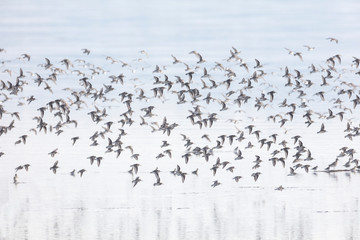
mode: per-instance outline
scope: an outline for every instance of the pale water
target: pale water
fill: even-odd
[[[226,1],[102,1],[55,2],[45,1],[3,1],[0,11],[0,48],[6,49],[1,54],[0,80],[14,82],[21,67],[29,84],[16,96],[2,89],[1,103],[8,112],[20,112],[21,121],[5,112],[0,120],[0,126],[8,126],[13,119],[15,128],[0,137],[0,151],[5,153],[0,159],[0,239],[360,239],[359,175],[358,171],[332,172],[305,172],[303,168],[297,169],[295,176],[289,176],[289,168],[295,165],[293,136],[300,135],[305,147],[311,150],[314,160],[307,163],[321,171],[335,160],[344,146],[358,150],[359,140],[356,136],[352,141],[344,137],[348,121],[354,127],[359,126],[359,107],[354,109],[351,101],[359,93],[357,69],[353,66],[353,56],[360,57],[358,38],[360,4],[356,1]],[[124,85],[113,83],[114,90],[106,95],[110,101],[95,101],[89,97],[81,97],[86,102],[76,111],[76,105],[71,105],[71,118],[78,121],[77,128],[72,124],[65,125],[62,133],[29,132],[38,125],[32,117],[41,115],[37,109],[60,97],[69,104],[76,100],[72,92],[85,89],[79,83],[80,76],[70,70],[58,75],[57,84],[47,81],[54,93],[44,90],[45,84],[38,88],[29,72],[38,73],[45,79],[51,72],[38,65],[45,63],[45,56],[57,67],[66,68],[59,62],[65,58],[71,59],[75,69],[85,73],[95,88],[99,89],[111,83],[109,76],[124,73]],[[186,94],[186,104],[176,104],[179,100],[174,91],[182,89],[178,83],[162,97],[153,97],[154,75],[164,80],[163,72],[175,83],[175,75],[187,79],[183,64],[173,64],[171,54],[188,64],[195,72],[192,86],[198,88],[202,95],[198,103],[206,118],[211,113],[218,113],[218,119],[212,127],[192,125],[188,117],[194,109],[190,96]],[[307,109],[298,108],[293,120],[280,128],[280,123],[269,121],[268,116],[280,113],[284,116],[290,109],[277,106],[287,97],[289,103],[301,103],[298,92],[285,87],[284,70],[287,65],[293,75],[296,68],[304,74],[303,79],[311,79],[315,84],[312,88],[302,88],[307,94],[309,108],[324,116],[313,115],[314,123],[309,127],[305,127],[303,115]],[[236,128],[244,131],[246,140],[230,144],[227,138],[221,149],[216,149],[207,163],[203,157],[192,155],[187,165],[182,157],[187,151],[181,134],[185,134],[195,144],[191,147],[215,147],[220,135],[239,135]],[[232,102],[235,95],[225,96],[228,91],[243,88],[239,83],[242,79],[252,77],[256,59],[260,60],[267,75],[245,93],[253,98],[240,108]],[[325,88],[319,86],[327,71],[310,74],[308,67],[313,63],[318,68],[327,67],[326,59],[336,54],[342,54],[342,64],[335,64],[338,70]],[[128,110],[118,95],[125,91],[133,94],[134,125],[120,125],[121,114]],[[286,140],[290,148],[285,169],[279,161],[274,168],[269,160],[281,140]],[[326,119],[329,107],[336,113],[332,99],[338,96],[351,111],[345,110],[344,120]],[[267,151],[265,146],[260,148],[257,138],[244,127],[251,124],[260,132],[261,138],[267,138],[274,133],[278,134],[277,142]],[[124,150],[117,159],[115,152],[105,153],[109,138],[115,141],[122,128],[128,133],[121,138]],[[226,90],[224,72],[214,69],[215,61],[233,69],[237,75],[230,88]],[[259,111],[254,107],[254,99],[272,90],[277,92],[269,106]],[[239,56],[249,64],[249,74],[235,62],[226,62],[233,47],[240,51]],[[202,88],[203,66],[220,86],[212,90]],[[179,124],[168,136],[161,131],[152,132],[151,126],[161,125],[165,116],[170,124]],[[97,124],[92,122],[88,113],[96,107],[102,110],[106,107],[108,116]],[[115,122],[103,139],[98,137],[99,146],[91,146],[90,136],[105,129],[108,121]],[[221,105],[214,102],[208,105],[202,100],[211,91],[213,97],[226,102],[229,109],[221,112]],[[140,126],[140,117],[146,113],[140,109],[153,105],[153,117],[145,119],[149,125]],[[217,158],[231,163],[225,168],[220,167],[214,177],[211,169]],[[47,109],[43,119],[54,127],[60,119]],[[185,182],[170,173],[178,165],[187,173]],[[26,163],[31,165],[28,172],[23,169],[18,171],[18,184],[13,184],[15,168]],[[104,157],[100,167],[90,164],[87,158],[92,155]],[[157,166],[160,170],[162,186],[153,186],[157,179],[151,173]],[[133,176],[127,172],[134,163],[140,163],[139,173]],[[197,65],[198,58],[188,52],[197,50],[207,62]],[[236,162],[233,151],[238,146],[245,158]],[[82,177],[69,175],[73,169],[87,169]],[[26,144],[14,144],[23,133],[29,135]],[[354,90],[354,95],[336,95],[341,88]],[[172,157],[155,158],[166,149],[172,149]],[[253,169],[256,154],[264,161],[259,169]],[[144,89],[148,100],[136,100],[140,88]],[[98,75],[92,75],[90,69],[98,66],[106,71]],[[302,53],[303,60],[289,54],[285,48]],[[122,67],[120,61],[113,64],[106,56],[126,62],[131,66]],[[341,158],[336,170],[345,169],[346,158]],[[59,160],[59,168],[55,174],[48,169]],[[325,89],[325,102],[314,94]],[[325,123],[327,133],[318,135],[321,123]],[[23,52],[31,55],[31,60],[18,59]],[[135,160],[127,146],[131,146],[140,159]],[[251,174],[258,171],[262,173],[256,183]],[[93,64],[85,67],[75,59],[82,59]],[[132,181],[137,175],[143,180],[134,187]],[[82,54],[83,47],[92,50],[89,56]],[[168,140],[170,147],[161,148],[162,140]],[[27,100],[32,94],[37,99],[29,105]],[[48,154],[57,148],[59,153],[53,158]],[[303,44],[315,47],[314,51],[307,51]],[[73,146],[71,138],[79,135],[79,140]],[[328,37],[338,38],[339,43],[329,42]],[[238,183],[233,180],[235,175],[243,176]],[[153,73],[157,64],[163,73]],[[220,186],[211,187],[214,180],[221,182]],[[234,173],[226,170],[228,166],[235,166]],[[201,137],[208,133],[211,142]],[[281,185],[285,187],[283,191],[274,190]],[[247,148],[249,140],[256,146]],[[190,172],[198,169],[198,177]],[[354,84],[345,86],[341,81]]]

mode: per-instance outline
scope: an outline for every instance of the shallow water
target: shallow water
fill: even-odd
[[[293,136],[300,135],[305,147],[310,149],[315,160],[308,163],[322,170],[335,160],[343,146],[357,150],[359,139],[354,137],[353,141],[343,137],[347,122],[359,126],[359,108],[354,109],[347,94],[339,96],[353,113],[346,111],[343,122],[337,117],[326,121],[329,107],[339,113],[330,99],[338,97],[338,89],[345,88],[341,81],[357,84],[359,76],[354,74],[356,70],[352,65],[353,56],[360,56],[358,41],[359,3],[355,1],[285,1],[227,1],[221,4],[215,1],[150,2],[146,1],[105,1],[53,2],[39,1],[4,1],[0,11],[0,47],[7,51],[1,53],[0,79],[5,82],[14,80],[21,66],[29,83],[16,97],[4,91],[11,99],[6,101],[3,94],[0,101],[9,112],[20,111],[21,120],[15,120],[15,128],[0,137],[0,151],[6,154],[0,158],[0,239],[356,239],[360,236],[358,172],[306,172],[300,167],[294,176],[289,176],[289,168],[294,166]],[[240,79],[251,77],[255,58],[260,60],[267,75],[246,92],[253,98],[241,107],[229,101],[227,111],[220,111],[221,104],[198,102],[204,114],[217,113],[219,120],[211,127],[192,125],[187,117],[194,110],[187,94],[185,104],[179,104],[175,93],[165,91],[165,98],[154,98],[152,94],[154,76],[155,66],[159,65],[172,82],[177,74],[187,79],[182,65],[172,63],[171,53],[195,69],[197,58],[188,53],[193,50],[200,52],[206,61],[195,73],[192,85],[200,90],[202,70],[204,66],[219,83],[227,79],[220,70],[211,70],[216,60],[236,71],[237,76],[229,89],[223,84],[211,91],[213,98],[225,100],[225,92],[239,90]],[[64,68],[59,61],[68,57],[78,69],[90,76],[92,71],[74,59],[83,59],[106,70],[105,74],[93,75],[92,84],[99,89],[110,82],[109,76],[125,73],[124,85],[114,84],[117,89],[106,96],[118,100],[103,102],[86,97],[81,110],[71,105],[71,119],[78,120],[78,126],[67,125],[58,137],[52,132],[34,134],[28,130],[37,126],[33,116],[39,115],[38,108],[57,98],[64,98],[69,104],[76,99],[70,92],[83,90],[75,73],[59,74],[56,85],[50,82],[54,94],[36,86],[29,72],[38,72],[43,78],[50,73],[39,65],[45,63],[45,56],[56,66]],[[280,128],[280,123],[269,121],[268,117],[277,113],[284,114],[290,110],[278,107],[284,98],[299,105],[298,92],[284,87],[285,81],[282,77],[286,65],[292,72],[297,69],[314,82],[314,87],[304,89],[308,95],[308,106],[315,112],[323,114],[322,118],[313,115],[314,124],[306,128],[302,115],[307,109],[298,108],[293,120]],[[208,162],[198,156],[191,156],[187,165],[182,156],[187,152],[181,134],[187,135],[196,146],[215,147],[219,135],[237,134],[237,128],[244,131],[246,139],[242,142],[229,143],[227,138],[222,149],[216,149]],[[336,54],[342,54],[342,64],[337,64],[339,79],[329,79],[330,86],[320,88],[322,72],[310,74],[308,68],[313,62],[318,68],[327,66],[326,59]],[[153,113],[157,115],[145,120],[154,127],[166,117],[168,122],[180,124],[168,136],[160,132],[151,132],[151,126],[139,126],[141,109],[151,105],[155,106]],[[127,147],[117,159],[113,152],[105,153],[108,137],[115,141],[121,127],[128,133],[120,139],[126,146],[130,146],[141,156],[135,161]],[[118,122],[127,108],[118,95],[124,91],[133,93],[134,124],[122,126]],[[273,167],[269,159],[281,140],[286,140],[291,149],[284,169],[279,162]],[[251,124],[261,131],[260,136],[267,138],[274,133],[278,134],[277,142],[268,150],[259,147],[258,139],[244,128]],[[273,89],[277,91],[274,101],[267,108],[257,111],[254,107],[254,99]],[[249,74],[236,63],[226,61],[232,46],[241,51],[240,55],[250,66]],[[98,137],[99,146],[91,147],[89,137],[96,131],[103,131],[107,120],[115,122],[104,138]],[[107,108],[108,117],[96,125],[87,113],[95,109],[95,105],[100,109]],[[214,177],[210,169],[216,161],[217,157],[235,167],[234,174],[220,167]],[[135,177],[128,173],[129,166],[136,162],[141,164],[138,175],[142,180],[135,188],[131,182]],[[160,148],[163,140],[169,141],[173,156],[156,159],[157,155],[168,148]],[[178,165],[187,173],[185,182],[169,173]],[[18,171],[18,184],[13,184],[14,168],[25,163],[31,164],[28,172],[23,169]],[[60,120],[47,110],[43,120],[54,126]],[[89,164],[89,155],[105,157],[100,166]],[[146,90],[147,101],[134,100],[140,87]],[[2,114],[0,126],[6,126],[15,118],[8,114]],[[304,61],[288,54],[285,48],[303,52]],[[157,166],[160,170],[161,186],[152,186],[157,180],[152,172]],[[252,169],[256,154],[264,161],[260,169]],[[120,63],[111,64],[107,56],[129,63],[130,67],[121,67]],[[83,176],[70,177],[70,170],[87,169]],[[234,147],[241,149],[244,159],[235,162]],[[29,134],[26,144],[14,144],[22,134]],[[326,101],[322,101],[314,94],[322,89],[326,90]],[[53,174],[49,169],[57,159],[60,163],[57,173]],[[16,59],[23,53],[31,54],[31,61]],[[318,135],[321,123],[325,123],[328,133]],[[257,171],[262,173],[256,183],[251,174]],[[37,99],[28,105],[26,99],[33,94]],[[48,153],[57,148],[59,153],[53,159]],[[341,159],[336,169],[344,169],[345,159]],[[316,46],[314,51],[306,51],[303,45]],[[328,41],[328,37],[338,37],[339,44]],[[82,54],[83,47],[92,50],[89,56]],[[75,136],[81,137],[73,147],[71,138]],[[216,179],[222,184],[214,188],[210,186]],[[233,179],[234,175],[243,176],[237,184]],[[211,143],[201,137],[205,133],[209,135]],[[8,68],[13,71],[12,76],[3,71]],[[210,90],[202,90],[202,100]],[[245,148],[250,140],[255,148]],[[172,90],[179,91],[181,87],[175,84]],[[281,185],[285,187],[283,191],[274,190]],[[190,173],[198,168],[198,176]],[[356,85],[354,95],[360,90]],[[17,106],[22,101],[26,106]]]

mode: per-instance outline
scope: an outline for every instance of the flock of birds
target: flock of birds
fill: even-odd
[[[90,62],[92,51],[82,48],[84,59],[54,61],[47,58],[41,64],[31,65],[32,57],[25,53],[15,59],[6,60],[6,49],[0,49],[1,64],[0,97],[0,138],[2,143],[11,141],[7,134],[17,128],[23,130],[22,117],[31,109],[34,113],[32,127],[16,138],[15,146],[25,144],[32,138],[51,135],[60,139],[58,147],[47,151],[49,158],[56,161],[49,165],[49,170],[55,174],[62,168],[58,154],[62,143],[69,140],[74,148],[81,141],[89,141],[88,146],[80,151],[90,152],[87,148],[101,149],[102,155],[91,155],[82,160],[85,168],[66,171],[71,176],[84,176],[94,162],[99,168],[104,160],[127,158],[133,162],[126,170],[132,176],[131,183],[134,188],[143,180],[141,174],[149,173],[155,175],[153,186],[162,186],[161,176],[167,172],[179,177],[185,182],[189,174],[196,176],[207,174],[213,177],[211,187],[219,186],[222,182],[216,178],[220,171],[238,183],[245,177],[251,177],[256,182],[262,173],[261,169],[264,164],[285,169],[288,176],[311,172],[360,171],[359,160],[353,147],[341,147],[337,155],[322,168],[318,166],[317,159],[306,144],[307,140],[301,135],[291,134],[289,127],[313,128],[313,134],[328,134],[327,121],[343,127],[344,136],[338,142],[354,141],[360,134],[360,127],[357,116],[360,102],[358,80],[360,59],[354,56],[350,65],[342,66],[342,57],[338,54],[329,57],[319,64],[309,64],[308,68],[292,69],[286,66],[275,72],[266,71],[266,65],[257,59],[246,61],[238,50],[232,47],[227,58],[218,62],[207,61],[198,51],[190,51],[187,62],[171,54],[173,62],[168,66],[147,64],[148,54],[144,51],[139,52],[140,57],[130,62],[125,62],[110,56],[104,57],[105,65],[116,70],[111,71]],[[127,144],[126,139],[134,127],[142,134],[148,134],[162,140],[158,149],[153,149],[154,157],[144,156],[138,152],[147,147]],[[73,132],[80,125],[95,130],[86,137],[75,135],[68,140],[61,138],[65,132]],[[15,167],[14,184],[19,184],[19,172],[32,170],[33,163],[22,163]],[[304,53],[287,49],[288,53],[303,63],[307,53],[317,49],[306,45]],[[139,171],[143,157],[154,166],[154,170],[147,172]],[[251,169],[246,169],[247,175],[240,175],[237,171],[241,162],[251,163]],[[172,170],[158,167],[159,159],[166,159],[174,165]],[[8,155],[5,144],[0,145],[0,161]],[[202,161],[196,169],[184,170],[184,166],[190,169],[194,158]],[[222,149],[229,149],[233,157],[223,157]],[[255,123],[260,119],[266,123],[263,128]],[[176,112],[176,123],[168,114]],[[338,44],[338,39],[328,38],[331,43]],[[227,134],[215,135],[226,128]],[[82,114],[82,118],[74,119],[74,114]],[[285,189],[282,185],[275,190]],[[28,67],[33,71],[24,71]],[[157,141],[150,138],[152,143]]]

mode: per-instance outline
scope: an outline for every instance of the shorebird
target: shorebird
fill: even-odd
[[[21,166],[16,167],[15,170],[16,172],[24,168],[22,167],[24,166],[19,165]]]
[[[312,47],[308,45],[303,45],[307,50],[308,51],[312,51],[316,48],[314,47]]]
[[[288,52],[289,55],[298,56],[300,59],[301,60],[303,61],[302,54],[301,52],[296,52],[291,50],[287,48],[285,48]]]
[[[216,180],[212,182],[214,183],[210,186],[214,188],[215,187],[220,185],[221,183]]]
[[[140,165],[141,164],[136,164],[138,163],[130,165],[131,169],[131,173],[137,174],[138,173],[138,169]]]
[[[82,177],[84,172],[87,170],[84,169],[79,170],[77,173],[81,175],[79,176]]]
[[[288,176],[292,176],[296,175],[295,170],[294,168],[290,167],[290,174],[289,172]]]
[[[18,184],[18,176],[16,173],[13,178],[13,182],[14,184]]]
[[[167,141],[163,141],[162,145],[160,146],[161,148],[166,147],[170,145]]]
[[[52,165],[54,166],[50,167],[50,171],[51,169],[55,175],[58,168],[59,168],[58,165],[58,161],[57,161]]]
[[[55,156],[58,152],[57,153],[58,149],[57,147],[56,149],[52,151],[49,153],[47,154],[50,155],[51,157],[55,157]]]
[[[325,38],[331,42],[336,42],[334,43],[338,44],[338,39],[331,37],[327,38]]]
[[[46,62],[43,66],[45,69],[48,69],[54,65],[52,64],[51,64],[50,60],[47,58],[45,58]]]
[[[239,182],[239,180],[243,177],[241,176],[236,176],[232,178],[237,182]]]
[[[143,181],[138,177],[136,177],[133,181],[132,179],[133,187],[134,187],[141,181]]]
[[[180,172],[181,180],[182,178],[182,183],[184,183],[186,178],[187,173],[183,172]]]
[[[85,48],[84,49],[80,49],[82,50],[84,54],[89,55],[90,54],[90,50],[89,50]]]
[[[27,61],[30,61],[31,57],[29,54],[23,53],[25,54],[21,54],[21,58],[23,59],[27,59]]]
[[[325,129],[324,123],[322,123],[321,126],[320,130],[316,133],[320,134],[318,133],[323,133],[327,132]]]
[[[262,65],[261,65],[260,61],[256,59],[255,58],[256,66],[255,64],[254,68],[261,68],[264,66]]]
[[[197,63],[199,64],[200,63],[204,63],[205,61],[201,55],[196,51],[192,51],[188,54],[194,54],[197,58],[198,56],[198,60],[199,59]]]
[[[164,184],[160,181],[160,178],[156,179],[158,180],[152,185],[155,186],[160,186]]]
[[[24,164],[23,166],[27,172],[29,170],[30,164]]]
[[[331,168],[335,168],[337,166],[339,159],[340,158],[336,158],[336,160],[330,164],[329,164],[327,169],[329,170]]]
[[[255,183],[257,181],[261,173],[262,172],[254,172],[256,173],[252,173],[251,175],[254,179]]]
[[[156,179],[159,180],[160,179],[159,172],[160,174],[160,169],[159,171],[158,166],[156,169],[150,172],[150,173],[155,175]]]
[[[171,55],[174,61],[173,60],[173,64],[181,63],[181,61],[177,59],[174,55]]]
[[[196,170],[192,171],[192,174],[196,175],[197,177],[198,173],[198,167]]]
[[[72,142],[72,145],[74,145],[79,138],[78,136],[76,137],[71,138]]]

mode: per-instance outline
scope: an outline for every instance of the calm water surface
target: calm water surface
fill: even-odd
[[[80,125],[76,128],[70,128],[58,137],[43,134],[29,138],[26,145],[13,145],[19,137],[35,125],[32,119],[43,102],[36,101],[28,108],[21,108],[21,122],[8,135],[0,137],[0,150],[7,153],[0,158],[0,239],[280,239],[360,239],[359,174],[350,172],[326,173],[301,173],[288,177],[289,168],[272,167],[270,162],[265,161],[260,178],[255,183],[251,175],[254,155],[260,154],[267,160],[271,155],[264,150],[259,153],[257,148],[244,150],[244,161],[236,163],[236,173],[244,177],[237,184],[228,173],[220,170],[214,178],[210,170],[216,158],[208,162],[194,156],[186,166],[182,157],[184,150],[181,134],[185,134],[202,146],[215,144],[217,136],[233,134],[236,129],[226,119],[241,118],[240,128],[254,123],[266,137],[275,132],[283,139],[292,142],[291,136],[300,134],[316,159],[316,164],[322,169],[335,160],[339,148],[346,146],[358,149],[359,139],[349,140],[343,138],[346,122],[333,121],[327,124],[328,135],[324,138],[316,134],[320,125],[303,128],[303,120],[295,122],[284,131],[266,119],[273,109],[263,113],[255,111],[252,106],[244,106],[245,113],[225,113],[215,127],[200,130],[191,126],[182,114],[192,108],[190,104],[176,105],[177,98],[151,99],[148,104],[134,102],[134,108],[139,109],[154,104],[158,116],[154,119],[160,123],[165,115],[170,123],[178,122],[183,128],[174,130],[169,137],[159,132],[151,133],[138,126],[127,128],[126,145],[132,145],[141,156],[139,174],[142,180],[134,189],[131,184],[132,176],[127,172],[134,161],[127,149],[118,160],[112,155],[106,155],[103,148],[89,148],[89,136],[103,126],[93,124],[85,113],[94,108],[90,100],[88,109],[73,113]],[[358,40],[360,2],[354,1],[227,1],[220,3],[216,1],[76,1],[3,1],[0,10],[0,48],[6,49],[6,53],[0,53],[0,60],[12,60],[1,66],[1,79],[7,80],[10,76],[2,71],[9,67],[16,73],[21,66],[24,71],[38,72],[46,56],[56,65],[64,58],[74,59],[85,58],[80,49],[87,48],[92,51],[87,60],[109,71],[108,75],[124,73],[129,84],[122,86],[122,91],[134,91],[134,87],[151,87],[155,65],[166,66],[168,75],[178,75],[179,68],[172,63],[171,53],[185,62],[195,63],[195,57],[187,53],[198,50],[212,67],[214,61],[224,62],[232,46],[242,51],[241,56],[253,65],[255,57],[262,62],[272,86],[279,87],[279,97],[296,97],[280,90],[284,66],[305,71],[311,63],[324,66],[326,58],[341,53],[344,67],[350,68],[352,56],[360,56]],[[28,86],[29,92],[21,93],[18,99],[6,103],[7,109],[16,111],[18,102],[33,94],[45,102],[55,97],[73,98],[70,93],[60,90],[67,87],[79,90],[78,77],[69,74],[59,77],[54,95],[46,94],[35,86]],[[109,107],[109,119],[117,122],[121,113],[126,111],[125,105],[111,102],[98,107]],[[155,159],[163,139],[172,143],[173,159]],[[184,183],[169,173],[178,163],[188,174]],[[13,184],[14,168],[25,163],[31,163],[30,172],[19,171],[19,184]],[[215,152],[222,160],[233,159],[233,145]],[[133,71],[105,60],[106,55],[131,63]],[[106,156],[100,167],[89,165],[88,155]],[[157,167],[161,170],[162,186],[154,187],[155,177],[149,173]],[[304,62],[288,54],[284,47],[303,52]],[[310,104],[318,111],[326,113],[329,106],[319,101]],[[71,177],[69,173],[73,169],[87,169],[83,177]],[[48,169],[56,159],[61,163],[56,176]],[[32,55],[31,62],[16,60],[23,52]],[[7,125],[12,119],[5,114],[0,121],[0,125]],[[80,137],[79,143],[73,148],[70,138],[76,135]],[[214,140],[211,144],[200,138],[205,132]],[[354,111],[350,120],[357,126],[360,120]],[[47,154],[59,147],[59,155],[53,159]],[[327,37],[338,37],[339,44],[328,42]],[[218,112],[220,107],[216,105],[205,110],[209,112]],[[315,51],[307,52],[303,45],[315,46]],[[99,87],[104,83],[100,76],[93,85]],[[223,184],[215,188],[210,186],[215,179]],[[264,88],[251,90],[256,97]],[[321,82],[320,72],[311,80]],[[199,177],[190,173],[199,167]],[[355,81],[353,77],[344,73],[346,80]],[[329,98],[337,96],[329,88]],[[281,184],[286,188],[282,191],[275,191]],[[223,78],[223,74],[213,71],[214,75]],[[238,146],[244,149],[248,140]],[[249,140],[256,142],[255,136],[249,136]],[[222,97],[221,92],[214,92],[215,96]],[[147,55],[138,52],[146,49]],[[310,96],[320,90],[314,89]],[[106,138],[99,143],[108,143]]]

